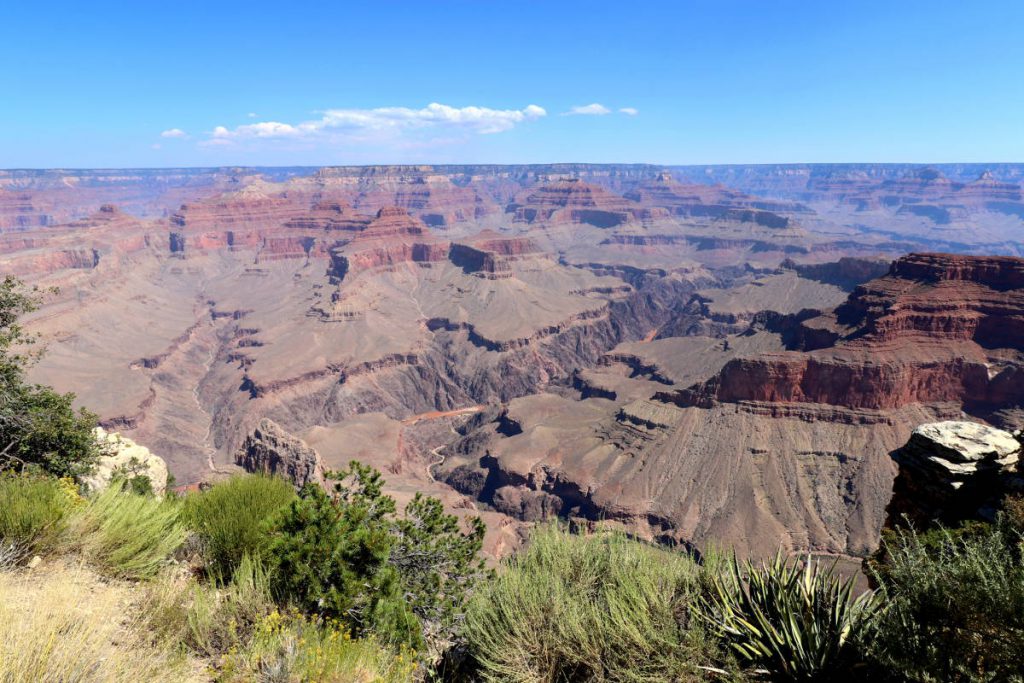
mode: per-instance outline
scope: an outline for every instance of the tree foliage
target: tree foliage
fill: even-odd
[[[486,569],[480,552],[486,527],[478,517],[470,520],[470,531],[463,535],[457,518],[444,512],[443,504],[437,499],[417,493],[405,509],[405,517],[394,522],[395,541],[391,549],[389,561],[398,570],[402,580],[405,598],[412,610],[421,621],[425,630],[432,639],[452,640],[464,614],[464,604],[473,584],[491,574]]]
[[[37,309],[40,301],[40,291],[28,288],[16,278],[8,276],[0,282],[0,457],[0,469],[21,469],[34,466],[57,476],[79,476],[88,472],[102,451],[91,431],[96,425],[96,416],[84,409],[76,411],[73,406],[75,395],[58,393],[51,388],[26,382],[25,371],[42,353],[35,345],[37,337],[25,331],[20,322],[25,315]]]
[[[344,622],[356,636],[372,632],[387,640],[420,649],[424,646],[423,625],[427,625],[427,637],[434,638],[449,633],[459,620],[465,597],[484,570],[478,555],[482,543],[483,524],[475,519],[468,534],[463,534],[455,517],[445,514],[438,500],[417,495],[409,505],[404,518],[397,517],[395,501],[383,493],[381,473],[353,461],[347,470],[328,474],[334,485],[330,493],[315,485],[305,486],[275,524],[269,557],[273,567],[272,582],[277,598],[294,602],[305,611]]]

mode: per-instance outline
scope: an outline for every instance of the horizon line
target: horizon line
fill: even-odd
[[[163,166],[82,166],[0,167],[0,173],[22,172],[73,171],[121,171],[125,170],[148,171],[174,170],[193,171],[235,169],[312,169],[403,168],[480,167],[482,166],[513,167],[573,166],[580,167],[621,167],[626,166],[656,168],[713,168],[769,166],[790,167],[829,166],[915,166],[920,167],[957,165],[972,166],[1024,165],[1024,161],[951,161],[920,162],[916,161],[880,162],[866,161],[774,162],[682,163],[629,162],[536,162],[514,163],[488,162],[428,163],[317,164],[279,165],[244,164],[230,164],[206,166],[177,165]]]

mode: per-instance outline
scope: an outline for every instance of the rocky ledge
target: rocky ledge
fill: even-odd
[[[919,528],[925,528],[938,522],[951,526],[968,519],[992,519],[1006,494],[1024,490],[1024,478],[1017,472],[1022,449],[1021,435],[974,422],[960,421],[946,421],[922,425],[915,429],[907,443],[891,455],[899,466],[892,499],[887,510],[887,526],[898,526],[908,522]]]

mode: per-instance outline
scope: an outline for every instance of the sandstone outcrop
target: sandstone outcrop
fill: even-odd
[[[506,212],[514,214],[515,220],[529,223],[542,222],[563,223],[585,223],[602,228],[610,228],[640,217],[644,214],[640,207],[627,199],[598,186],[588,184],[578,179],[565,179],[541,187],[529,192],[519,200],[507,206]]]
[[[716,402],[810,403],[874,409],[891,409],[917,403],[957,402],[974,411],[1024,403],[1024,259],[913,253],[894,262],[887,275],[858,287],[834,313],[804,321],[803,327],[819,332],[818,340],[832,336],[828,346],[806,353],[783,353],[730,361],[717,376],[703,384],[663,398],[684,405],[709,406]]]
[[[147,448],[116,432],[109,432],[98,426],[93,433],[105,452],[97,462],[94,472],[82,478],[81,483],[85,488],[95,491],[105,489],[116,476],[128,479],[138,476],[144,476],[148,478],[155,495],[162,496],[165,492],[168,479],[168,469],[165,461]]]
[[[325,485],[324,466],[318,454],[300,439],[288,433],[271,420],[264,417],[247,437],[235,455],[235,462],[247,471],[283,477],[290,481],[298,488],[310,483]]]

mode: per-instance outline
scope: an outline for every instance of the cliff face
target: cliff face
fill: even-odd
[[[308,483],[325,484],[324,467],[319,455],[300,439],[288,433],[271,420],[263,418],[245,440],[237,452],[235,458],[236,463],[247,471],[283,477],[290,480],[298,489]]]
[[[749,222],[771,228],[785,228],[790,226],[790,219],[780,213],[797,214],[809,212],[807,208],[795,202],[773,201],[752,197],[720,185],[681,184],[668,173],[662,173],[652,180],[643,182],[624,196],[644,206],[664,208],[677,215]]]
[[[589,409],[569,403],[514,402],[504,420],[469,433],[463,447],[475,454],[488,453],[478,464],[453,459],[452,485],[466,486],[476,478],[485,483],[476,495],[525,519],[551,514],[615,520],[649,537],[698,544],[727,537],[740,551],[766,555],[778,546],[860,555],[873,549],[886,516],[895,469],[891,455],[920,423],[959,416],[963,410],[982,416],[1024,404],[1022,337],[1002,334],[1024,311],[1017,275],[1022,259],[919,254],[896,261],[885,275],[857,287],[833,312],[792,315],[792,320],[756,315],[747,330],[710,348],[676,338],[657,339],[603,356],[602,366],[576,377]],[[811,351],[771,350],[752,353],[742,348],[811,338],[821,347]],[[681,381],[710,359],[721,367],[708,378],[681,389]],[[830,277],[859,270],[850,264],[809,270],[807,275]],[[707,299],[699,306],[685,306],[696,329],[699,317],[715,314]],[[613,402],[619,409],[602,413],[600,401]],[[681,333],[683,318],[676,318],[674,335]],[[787,331],[778,339],[766,330]]]
[[[784,353],[730,361],[717,376],[706,382],[665,398],[684,406],[747,402],[824,404],[850,408],[893,409],[912,404],[954,402],[974,410],[1024,403],[1024,280],[1021,276],[1024,259],[958,256],[938,254],[913,254],[895,261],[887,275],[860,286],[834,313],[802,322],[805,330],[832,330],[834,341],[829,347],[806,353]]]
[[[610,228],[645,215],[642,209],[625,198],[598,186],[588,184],[578,179],[566,179],[540,187],[527,193],[519,200],[509,205],[505,211],[514,214],[515,220],[528,223],[541,222],[566,223],[585,223],[602,228]]]

